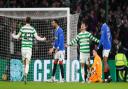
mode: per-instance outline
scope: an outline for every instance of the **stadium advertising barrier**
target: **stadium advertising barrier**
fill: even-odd
[[[39,59],[35,60],[31,60],[29,73],[28,78],[29,81],[48,81],[51,77],[53,65],[53,60],[42,60]],[[0,59],[0,67],[1,65],[0,69],[1,73],[0,71],[0,80],[2,80],[2,75],[5,74],[8,76],[8,80],[15,81],[21,81],[23,78],[23,67],[21,62],[22,61],[18,59],[14,59],[8,60]],[[70,64],[70,81],[72,82],[76,82],[80,81],[80,65],[78,60],[72,60]],[[109,64],[111,69],[111,74],[113,81],[116,81],[115,61],[113,60],[109,60]],[[58,66],[56,74],[56,79],[59,80],[61,79],[61,75],[59,71],[59,66]],[[65,81],[66,79],[66,69],[67,71],[66,62],[65,60],[64,68],[65,72]]]

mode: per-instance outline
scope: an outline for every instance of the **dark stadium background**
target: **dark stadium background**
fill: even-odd
[[[125,53],[128,58],[128,42],[127,38],[128,34],[128,0],[109,0],[108,4],[106,6],[105,2],[106,0],[0,0],[0,7],[3,8],[37,8],[60,7],[70,7],[71,14],[80,13],[79,21],[78,26],[79,29],[79,24],[82,19],[83,19],[87,20],[89,24],[88,31],[89,31],[94,35],[99,38],[100,36],[100,27],[99,23],[103,20],[104,20],[104,16],[106,15],[108,19],[108,23],[111,29],[113,40],[113,46],[111,52],[110,58],[114,58],[116,53],[120,51]],[[8,49],[3,49],[1,50],[0,50],[0,54],[4,53],[5,52],[9,52]],[[106,8],[108,9],[108,13],[106,13]],[[0,43],[2,42],[3,39],[0,39]],[[4,30],[0,30],[0,33],[4,32],[2,31]],[[1,48],[2,48],[2,45],[0,44],[0,49]],[[8,48],[8,44],[7,47]],[[6,35],[7,37],[7,34]]]

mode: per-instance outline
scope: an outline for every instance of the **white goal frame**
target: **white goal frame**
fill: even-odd
[[[0,8],[0,13],[2,11],[6,12],[4,11],[54,11],[52,10],[57,11],[67,11],[67,43],[71,42],[70,41],[70,9],[68,8]],[[66,68],[66,81],[69,82],[70,80],[70,47],[68,47],[67,50],[67,55]]]

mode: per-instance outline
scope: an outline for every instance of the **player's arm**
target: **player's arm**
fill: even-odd
[[[49,49],[48,53],[51,54],[54,52],[55,48],[54,44],[53,47]]]
[[[77,35],[68,45],[68,46],[72,46],[78,42],[79,40],[79,35]]]
[[[39,37],[36,31],[34,33],[34,37],[39,41],[45,41],[47,39],[45,37],[41,38],[40,35]]]
[[[95,67],[97,63],[97,61],[95,59],[93,64],[92,67],[93,68],[95,69]]]
[[[89,34],[89,38],[93,41],[97,43],[100,41],[90,33]]]
[[[59,30],[59,34],[58,37],[59,35],[58,39],[58,43],[59,41],[57,49],[59,49],[62,44],[63,46],[64,41],[63,43],[64,39],[64,35],[62,29],[60,32]]]
[[[16,36],[15,31],[12,35],[13,38],[15,39],[19,39],[20,35],[21,37],[21,32],[19,32]]]
[[[65,42],[63,42],[64,40],[64,36],[63,31],[60,30],[58,33],[59,33],[58,38],[58,42],[60,42],[56,45],[58,45],[56,49],[55,47],[55,43],[53,46],[54,47],[49,49],[49,53],[52,54],[55,49],[55,53],[59,50],[60,46]]]
[[[94,59],[94,62],[91,68],[91,73],[93,74],[96,70],[97,61]]]
[[[99,49],[101,45],[104,40],[105,32],[102,26],[101,31],[101,35],[99,43],[98,48]]]
[[[41,37],[37,35],[37,33],[33,36],[39,41],[45,41],[47,39],[45,37],[41,38]]]

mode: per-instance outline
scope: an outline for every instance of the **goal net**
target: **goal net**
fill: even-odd
[[[71,15],[70,16],[70,12],[69,8],[32,8],[34,9],[26,8],[19,8],[21,9],[13,8],[9,8],[5,9],[0,9],[0,80],[17,81],[22,81],[23,79],[23,69],[21,57],[21,39],[16,40],[11,37],[12,32],[14,32],[18,33],[21,27],[25,24],[24,19],[25,17],[30,16],[32,19],[31,25],[35,28],[39,36],[43,37],[44,35],[47,39],[47,41],[46,42],[42,42],[35,40],[33,41],[32,56],[28,78],[29,81],[46,81],[51,78],[52,69],[53,65],[52,65],[53,60],[53,56],[50,56],[48,53],[49,48],[51,48],[53,44],[54,36],[54,31],[51,25],[51,21],[54,19],[56,19],[59,21],[59,25],[63,28],[65,36],[65,43],[69,43],[72,38],[77,34],[77,25],[79,14]],[[76,46],[74,47],[70,47],[66,49],[65,64],[64,63],[65,75],[65,80],[68,81],[75,80],[75,74],[72,74],[72,71],[75,71],[76,68],[72,69],[72,60],[76,60],[77,58],[77,50]],[[56,75],[56,79],[61,79],[59,67],[58,67]],[[74,61],[74,65],[76,64]]]

